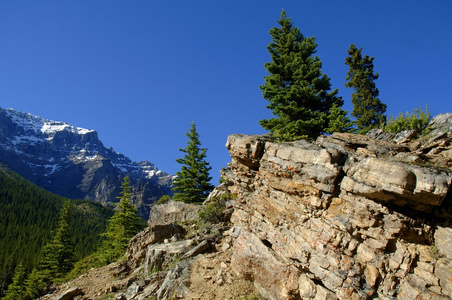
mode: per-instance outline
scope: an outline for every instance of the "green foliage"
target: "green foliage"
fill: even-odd
[[[9,286],[4,298],[2,299],[7,300],[20,300],[25,299],[26,287],[25,288],[26,278],[26,271],[23,265],[22,264],[18,264],[15,270],[14,274],[13,281]]]
[[[335,132],[348,132],[352,133],[356,131],[354,127],[355,122],[351,121],[349,117],[347,116],[348,112],[349,111],[345,111],[340,107],[339,107],[335,104],[331,107],[329,117],[328,115],[329,124],[328,128],[324,131],[327,133],[332,134]]]
[[[363,58],[361,53],[362,48],[358,49],[353,43],[349,49],[345,64],[349,66],[349,70],[347,74],[345,86],[353,88],[352,101],[354,107],[351,115],[356,118],[357,127],[359,133],[365,133],[374,128],[382,127],[386,123],[386,118],[384,114],[387,106],[378,99],[379,91],[376,86],[374,81],[379,77],[378,73],[374,74],[373,67],[374,69],[373,62],[374,58],[366,55]]]
[[[1,297],[6,288],[12,281],[12,275],[17,265],[21,263],[28,274],[38,262],[41,253],[45,244],[52,240],[55,230],[58,226],[60,212],[64,205],[66,199],[46,191],[27,181],[12,171],[0,171],[0,233],[0,271],[0,276],[2,292]],[[99,233],[104,232],[107,220],[114,212],[110,209],[106,208],[99,204],[86,200],[71,200],[72,215],[71,219],[70,234],[75,241],[74,251],[75,261],[95,251],[100,241]]]
[[[137,214],[137,208],[131,203],[132,197],[129,178],[127,175],[123,181],[121,187],[121,193],[120,200],[116,205],[117,209],[113,216],[108,221],[106,232],[100,235],[104,238],[102,244],[96,252],[75,263],[73,268],[64,279],[66,281],[72,280],[92,268],[100,267],[119,259],[123,256],[127,248],[129,240],[137,233],[145,227],[145,221],[140,218]]]
[[[106,231],[102,236],[105,238],[99,252],[106,264],[113,262],[122,256],[125,252],[127,248],[129,240],[137,233],[143,229],[146,223],[137,214],[137,208],[131,203],[132,195],[130,188],[129,178],[127,175],[123,181],[121,187],[121,194],[119,203],[116,204],[117,210],[111,218],[109,219]]]
[[[76,278],[81,275],[85,273],[92,268],[96,268],[101,267],[107,264],[106,260],[103,257],[100,252],[97,252],[85,257],[74,264],[74,268],[65,276],[64,281],[69,281]]]
[[[48,277],[46,273],[35,268],[34,267],[26,282],[26,298],[29,299],[33,299],[37,298],[44,289],[48,283],[46,279]]]
[[[27,293],[29,297],[33,297],[38,296],[42,289],[50,283],[54,283],[56,279],[61,278],[67,274],[72,269],[74,261],[73,239],[70,233],[71,209],[71,204],[68,199],[64,204],[60,214],[60,218],[58,223],[58,227],[54,232],[52,240],[44,246],[40,259],[30,275],[28,282]]]
[[[168,195],[164,195],[154,204],[158,205],[166,203],[171,200],[171,197]]]
[[[431,116],[427,105],[425,112],[420,108],[414,109],[410,115],[407,111],[405,115],[401,113],[395,118],[391,116],[388,122],[385,127],[385,131],[393,133],[397,133],[406,130],[415,130],[419,134],[426,134],[428,131],[428,125],[431,119]]]
[[[213,185],[209,184],[212,177],[209,176],[209,172],[211,168],[205,160],[207,148],[201,148],[199,137],[199,135],[193,122],[189,131],[186,135],[189,139],[186,149],[178,149],[182,152],[185,153],[183,157],[175,161],[182,165],[181,170],[176,173],[176,177],[173,182],[173,190],[175,193],[173,196],[173,200],[178,201],[182,201],[186,203],[199,203],[204,201],[213,188]]]
[[[439,250],[436,245],[433,244],[433,246],[432,244],[430,250],[434,259],[437,260],[440,256]]]
[[[228,193],[219,197],[215,197],[210,201],[198,212],[199,220],[202,224],[211,223],[211,224],[218,223],[224,221],[224,213],[225,205],[226,201],[237,198],[236,196]]]
[[[329,77],[321,71],[322,64],[319,58],[315,56],[317,44],[314,37],[304,37],[298,28],[293,26],[290,18],[286,17],[284,9],[278,22],[281,27],[274,27],[269,31],[272,39],[267,48],[273,61],[264,64],[270,75],[264,76],[265,82],[260,88],[263,94],[263,98],[270,103],[266,106],[277,117],[260,121],[261,126],[272,133],[275,138],[282,141],[290,141],[300,139],[314,139],[321,134],[328,125],[328,115],[332,105],[342,106],[343,102],[341,98],[336,96],[337,90],[330,92],[331,86]]]
[[[221,175],[219,178],[219,183],[217,184],[221,185],[223,183],[227,182]]]
[[[51,249],[51,253],[48,257],[50,263],[49,268],[51,267],[55,269],[55,274],[54,278],[58,278],[63,276],[69,272],[73,268],[74,260],[74,241],[71,233],[70,226],[71,228],[72,210],[71,205],[69,201],[66,201],[61,212],[60,218],[56,232],[53,241],[47,246]]]
[[[72,200],[73,208],[73,214],[72,221],[74,225],[72,226],[71,231],[74,238],[75,248],[74,246],[75,257],[76,261],[93,253],[99,246],[102,240],[100,234],[106,231],[107,221],[112,217],[114,213],[113,209],[106,207],[99,203],[95,203],[90,200]]]

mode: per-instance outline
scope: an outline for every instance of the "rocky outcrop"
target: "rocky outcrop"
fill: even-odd
[[[131,239],[125,258],[121,262],[90,271],[77,279],[57,289],[53,296],[63,295],[70,288],[79,287],[80,299],[106,298],[123,299],[371,299],[450,299],[452,295],[452,178],[450,151],[452,138],[447,129],[421,140],[416,139],[412,133],[393,135],[374,132],[373,137],[341,133],[320,137],[313,143],[302,141],[278,144],[268,135],[252,136],[231,134],[226,145],[233,159],[222,173],[224,182],[214,190],[202,206],[192,205],[172,201],[151,207],[148,227]],[[200,222],[198,211],[209,211],[219,199],[225,202],[219,206],[223,217],[208,224]]]
[[[452,113],[447,113],[443,114],[440,114],[436,116],[430,121],[429,126],[429,128],[433,131],[429,134],[432,136],[438,136],[446,134],[450,134],[452,131]]]
[[[187,204],[183,202],[177,201],[169,201],[162,205],[154,205],[151,209],[149,214],[148,225],[158,224],[160,225],[173,224],[197,219],[199,210],[202,209],[200,205],[191,204]]]
[[[248,281],[234,276],[231,267],[232,242],[237,236],[237,231],[229,230],[231,225],[223,222],[217,223],[201,224],[197,218],[201,206],[170,201],[164,204],[152,206],[148,227],[131,239],[124,259],[104,267],[90,270],[85,274],[76,279],[55,288],[52,294],[49,294],[39,299],[62,299],[70,294],[68,291],[77,291],[78,295],[76,299],[200,299],[208,300],[241,299],[257,295],[255,287]]]
[[[445,167],[449,162],[444,154],[442,166],[433,165],[434,159],[448,151],[451,139],[446,134],[424,142],[401,139],[399,143],[377,140],[368,136],[337,133],[327,137],[322,135],[314,144],[303,141],[276,144],[269,136],[230,135],[227,144],[232,160],[221,176],[230,183],[229,192],[237,195],[231,220],[237,233],[233,248],[232,266],[237,274],[254,282],[263,297],[270,299],[366,299],[370,298],[391,299],[395,297],[402,299],[448,299],[452,294],[452,272],[451,247],[452,243],[451,198],[452,171]]]

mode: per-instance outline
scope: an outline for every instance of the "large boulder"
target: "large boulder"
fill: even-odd
[[[437,136],[446,133],[451,133],[452,131],[452,113],[446,113],[444,114],[440,114],[434,117],[429,123],[429,128],[433,131],[429,134],[432,136]]]
[[[202,206],[194,204],[189,204],[179,201],[170,200],[163,204],[157,204],[152,206],[149,213],[148,225],[158,224],[162,225],[166,224],[170,224],[180,222],[197,219],[198,215],[198,212]]]

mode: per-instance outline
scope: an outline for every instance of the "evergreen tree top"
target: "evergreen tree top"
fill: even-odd
[[[374,128],[382,127],[386,122],[386,117],[384,114],[386,110],[386,105],[379,100],[379,92],[374,81],[379,77],[378,73],[374,73],[374,57],[370,57],[367,55],[363,56],[361,52],[363,48],[357,48],[355,44],[351,44],[348,50],[348,56],[345,61],[345,64],[349,66],[347,74],[345,86],[355,89],[352,95],[353,110],[351,115],[356,118],[356,121],[358,132],[363,134]]]
[[[298,28],[294,26],[283,9],[280,20],[276,22],[281,26],[270,28],[270,34],[272,39],[267,48],[273,61],[264,63],[269,75],[264,77],[265,83],[260,86],[264,99],[270,102],[267,106],[275,117],[270,119],[260,121],[261,125],[272,133],[279,140],[313,139],[325,131],[328,126],[328,115],[332,104],[342,106],[343,102],[341,98],[336,96],[337,89],[332,91],[329,77],[321,71],[322,64],[316,53],[315,37],[305,38]]]
[[[362,56],[362,51],[363,47],[357,48],[355,44],[351,44],[347,54],[349,55],[346,59],[346,64],[349,65],[349,70],[347,74],[346,80],[350,80],[344,84],[347,87],[355,87],[359,88],[358,84],[360,80],[368,80],[369,88],[373,89],[373,96],[377,97],[379,93],[378,89],[373,81],[379,78],[379,73],[373,73],[374,66],[373,62],[375,57],[369,57],[368,55]]]
[[[175,160],[182,165],[181,170],[176,173],[176,177],[173,182],[173,190],[175,193],[173,199],[177,201],[181,201],[189,203],[202,202],[206,199],[213,187],[210,183],[211,178],[208,172],[212,169],[209,164],[205,159],[207,149],[201,147],[201,143],[199,139],[199,134],[197,131],[194,121],[186,135],[188,138],[187,146],[183,149],[178,149],[182,152],[185,153],[183,157]]]

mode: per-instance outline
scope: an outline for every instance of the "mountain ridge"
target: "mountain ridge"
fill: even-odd
[[[10,108],[4,109],[0,108],[0,160],[26,179],[45,189],[62,196],[74,199],[88,199],[107,204],[117,202],[120,183],[125,176],[129,174],[132,184],[132,188],[135,196],[133,200],[138,207],[142,216],[146,217],[150,205],[163,195],[171,193],[170,188],[173,176],[159,169],[148,161],[135,162],[123,154],[115,152],[112,148],[106,148],[99,139],[96,131],[75,126],[65,122],[48,120],[28,113],[20,112]]]

